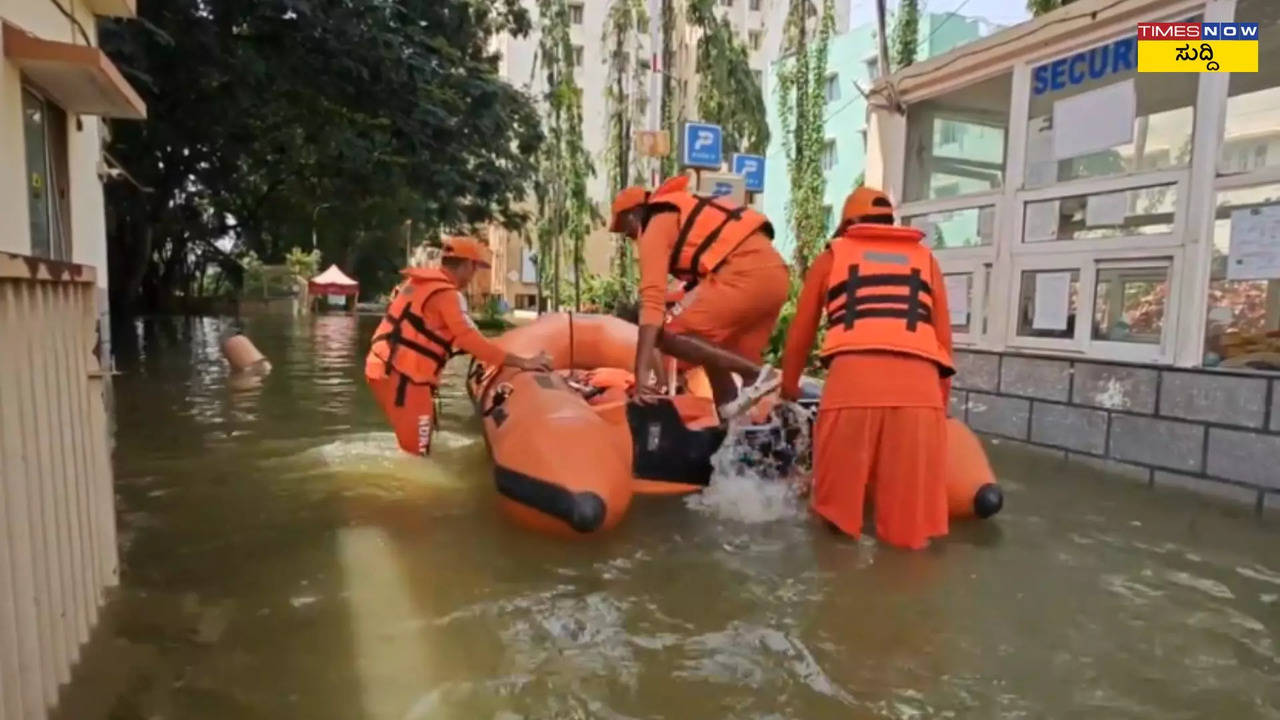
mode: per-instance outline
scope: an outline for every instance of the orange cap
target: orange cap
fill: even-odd
[[[458,258],[472,261],[484,267],[492,267],[488,248],[474,238],[462,236],[444,236],[442,258]]]
[[[841,215],[841,223],[882,222],[887,218],[890,225],[893,219],[893,205],[887,195],[882,191],[864,186],[860,186],[849,195],[844,203]]]
[[[624,189],[615,196],[611,208],[611,219],[610,232],[622,232],[621,215],[626,212],[641,206],[645,203],[649,195],[648,191],[640,186],[632,186]]]

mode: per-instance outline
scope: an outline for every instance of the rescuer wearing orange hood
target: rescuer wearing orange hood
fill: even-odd
[[[860,186],[846,200],[835,237],[809,268],[787,338],[782,365],[782,396],[798,398],[800,378],[825,310],[827,330],[820,354],[828,369],[814,434],[814,479],[811,501],[814,510],[838,529],[857,538],[862,530],[864,497],[868,491],[873,495],[876,535],[883,543],[916,550],[948,532],[948,506],[944,479],[946,448],[946,410],[950,378],[954,373],[949,315],[943,276],[934,255],[922,244],[923,234],[914,228],[894,226],[893,206],[884,192]]]
[[[454,353],[467,353],[488,364],[517,367],[526,370],[548,370],[551,360],[544,352],[536,357],[522,357],[509,354],[485,338],[478,330],[465,310],[462,293],[479,269],[491,267],[487,248],[475,239],[464,237],[445,237],[440,268],[411,268],[401,271],[407,278],[397,289],[384,317],[375,331],[365,365],[366,379],[395,432],[398,443],[404,451],[419,455],[428,455],[435,424],[435,395],[445,363]]]
[[[779,385],[778,371],[759,365],[789,288],[789,272],[782,258],[771,244],[773,229],[766,217],[749,207],[738,207],[727,199],[696,196],[688,191],[688,177],[671,178],[651,193],[640,187],[626,188],[613,199],[611,229],[637,240],[640,271],[640,331],[636,354],[637,402],[650,402],[659,391],[652,379],[654,349],[707,370],[722,420],[741,414]],[[689,290],[668,312],[665,306],[669,275],[685,282]],[[745,387],[740,395],[733,374],[741,377]]]

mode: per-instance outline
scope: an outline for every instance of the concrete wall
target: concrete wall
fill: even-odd
[[[71,262],[97,268],[96,304],[101,330],[103,359],[110,357],[107,287],[108,277],[103,190],[97,171],[103,137],[102,122],[94,116],[68,116],[68,154],[72,248]],[[0,251],[26,255],[32,252],[27,193],[28,183],[23,129],[22,78],[17,68],[7,61],[0,61]],[[47,0],[0,0],[0,18],[41,37],[55,41],[84,44],[79,31]],[[70,8],[95,44],[97,40],[96,20],[81,0],[64,0],[63,5]]]
[[[951,400],[952,414],[963,418],[977,432],[1055,449],[1068,459],[1085,461],[1159,487],[1176,487],[1237,500],[1258,507],[1280,507],[1280,381],[1266,376],[959,350]]]

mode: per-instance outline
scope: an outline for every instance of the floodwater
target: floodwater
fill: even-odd
[[[1007,494],[1006,511],[992,521],[964,525],[930,551],[909,554],[836,537],[786,500],[741,480],[700,501],[641,497],[620,529],[608,537],[573,544],[534,536],[506,524],[496,512],[486,449],[459,381],[446,390],[436,457],[418,459],[399,454],[361,380],[362,357],[374,319],[328,316],[311,319],[250,319],[246,329],[276,367],[261,386],[230,385],[216,346],[227,319],[139,322],[136,342],[116,336],[126,357],[116,380],[117,474],[123,578],[61,711],[62,718],[380,720],[560,718],[782,719],[939,718],[1280,718],[1280,523],[1239,509],[997,447],[993,458]]]

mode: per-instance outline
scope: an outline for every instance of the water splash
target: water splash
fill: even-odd
[[[711,484],[702,493],[685,498],[690,509],[725,520],[754,524],[797,518],[805,514],[803,499],[807,495],[811,478],[811,435],[812,411],[800,404],[781,402],[773,408],[766,422],[759,424],[731,422],[726,440],[712,459],[713,473]]]

